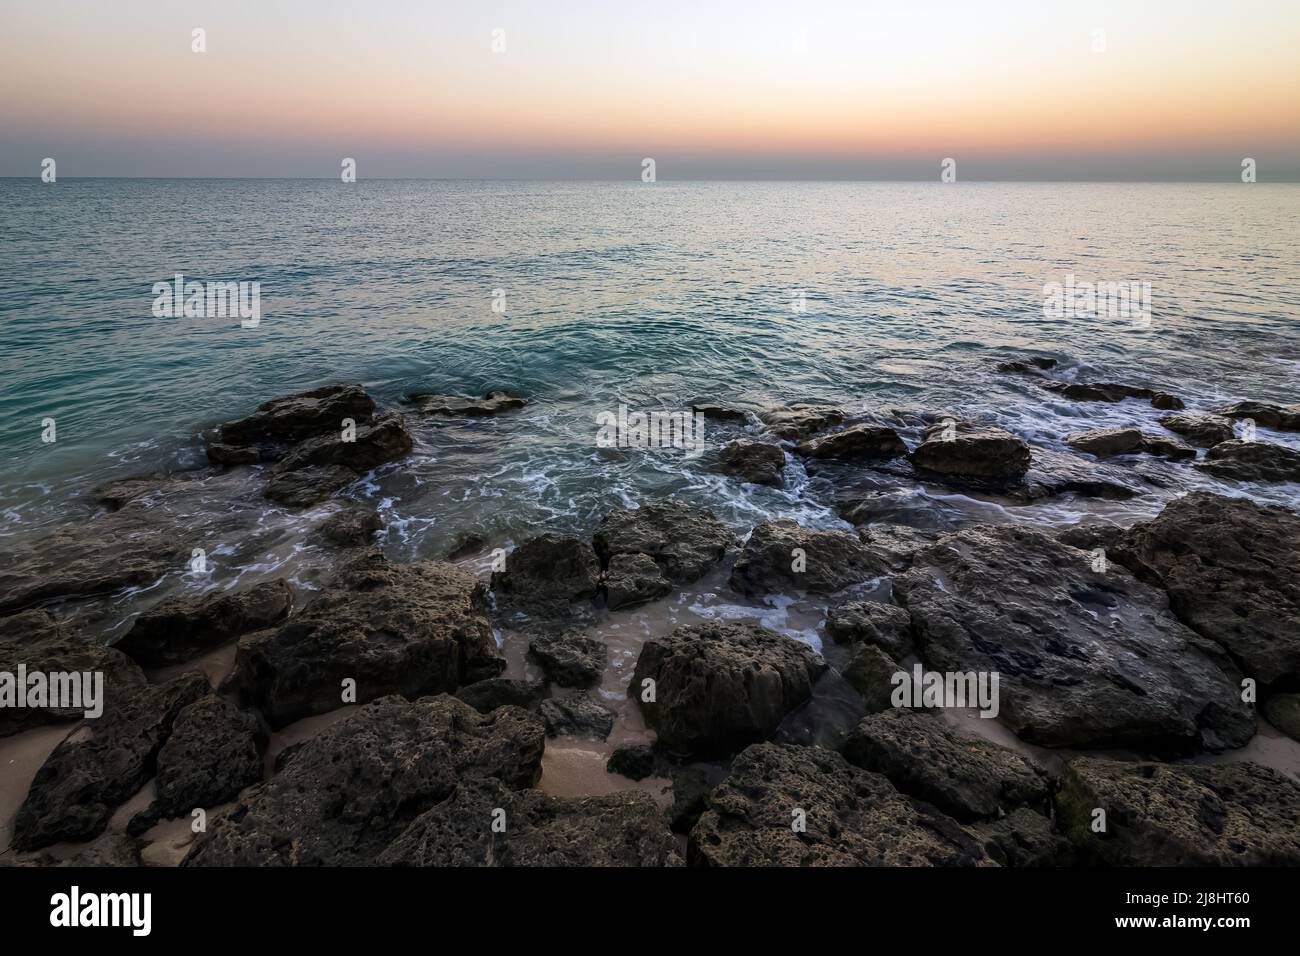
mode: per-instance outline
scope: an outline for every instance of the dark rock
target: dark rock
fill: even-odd
[[[206,444],[206,453],[209,460],[212,464],[230,467],[255,464],[263,460],[263,453],[259,447],[254,445],[238,445],[228,444],[221,442],[211,441]]]
[[[843,754],[851,764],[885,775],[896,788],[909,795],[927,801],[960,821],[991,820],[1021,805],[1046,811],[1052,790],[1047,775],[1019,754],[949,727],[940,716],[909,710],[892,709],[865,717],[847,739]]]
[[[818,593],[831,593],[889,572],[888,565],[869,551],[855,535],[841,531],[807,529],[788,518],[763,523],[754,529],[735,564],[730,579],[731,586],[738,591],[751,595],[797,590]]]
[[[1151,398],[1151,404],[1154,408],[1162,410],[1181,410],[1185,408],[1184,402],[1178,397],[1169,393],[1158,391]]]
[[[694,403],[691,410],[702,415],[707,419],[711,420],[744,424],[748,421],[748,416],[744,411],[716,403]]]
[[[466,532],[458,536],[446,554],[446,560],[453,561],[461,559],[480,552],[486,547],[487,542],[483,536],[475,532]]]
[[[1071,547],[1090,552],[1100,549],[1108,551],[1116,545],[1126,530],[1119,526],[1099,521],[1091,521],[1068,527],[1057,534],[1057,540]]]
[[[1228,440],[1218,443],[1210,448],[1196,467],[1217,477],[1242,481],[1287,482],[1300,482],[1300,451],[1279,444],[1257,441]]]
[[[1195,448],[1167,436],[1144,434],[1140,450],[1153,456],[1177,460],[1195,459],[1196,455]]]
[[[607,761],[606,770],[610,773],[617,774],[636,781],[652,776],[655,770],[655,755],[652,746],[642,744],[618,747]]]
[[[1247,500],[1196,493],[1170,502],[1156,519],[1129,528],[1113,551],[1113,559],[1146,580],[1166,589],[1173,612],[1193,630],[1226,649],[1248,674],[1266,685],[1300,680],[1300,514],[1278,507],[1262,507]]]
[[[331,385],[271,400],[259,406],[253,414],[245,418],[224,423],[218,427],[220,437],[216,443],[239,446],[286,446],[323,433],[341,430],[345,419],[350,419],[359,425],[371,420],[375,407],[374,402],[360,385]],[[264,452],[260,460],[269,460],[276,456]]]
[[[735,761],[727,778],[711,795],[710,807],[691,831],[687,858],[693,866],[746,866],[979,865],[988,863],[978,842],[950,818],[930,806],[899,794],[885,777],[852,766],[837,753],[821,748],[763,743],[748,747]],[[796,810],[803,810],[806,832],[795,832]]]
[[[1046,389],[1077,401],[1099,401],[1111,403],[1119,402],[1127,398],[1146,399],[1153,399],[1157,393],[1147,388],[1130,386],[1117,383],[1065,383],[1053,381],[1046,381],[1041,384]]]
[[[668,580],[676,584],[688,583],[697,580],[709,571],[736,541],[731,532],[709,512],[670,499],[634,509],[621,509],[610,512],[600,523],[592,539],[596,552],[606,564],[617,554],[647,554],[659,564]]]
[[[795,403],[789,406],[770,409],[760,414],[760,420],[767,426],[767,430],[778,438],[795,441],[805,439],[815,433],[842,424],[844,419],[843,413],[838,409],[831,406],[806,403]]]
[[[742,439],[731,442],[721,448],[719,452],[717,469],[720,473],[735,477],[747,482],[780,488],[784,486],[785,453],[779,445]]]
[[[1027,374],[1040,375],[1042,371],[1057,368],[1058,361],[1052,358],[1033,356],[1025,359],[1002,362],[997,365],[997,370],[1004,373]]]
[[[127,654],[144,667],[155,668],[184,662],[246,633],[271,627],[287,617],[293,604],[293,594],[285,580],[277,579],[239,591],[210,592],[197,596],[179,596],[166,599],[139,615],[126,635],[114,645],[115,649]]]
[[[452,697],[441,695],[410,702],[394,696],[376,700],[307,741],[279,774],[245,792],[237,808],[210,821],[207,833],[198,837],[183,866],[370,865],[423,813],[454,795],[460,781],[491,776],[513,790],[532,786],[540,776],[545,731],[538,716],[514,707],[501,707],[484,716]]]
[[[1234,436],[1231,420],[1219,416],[1205,415],[1167,415],[1158,419],[1159,423],[1167,429],[1185,438],[1189,443],[1198,447],[1207,448],[1224,441],[1231,440]]]
[[[895,605],[872,601],[851,601],[831,607],[827,612],[826,633],[838,643],[852,643],[863,642],[879,646],[897,660],[901,660],[913,654],[915,650],[912,639],[910,618],[907,611]]]
[[[849,661],[843,671],[843,677],[861,696],[867,713],[876,713],[891,708],[895,674],[899,673],[900,667],[886,652],[876,645],[864,643],[854,647]]]
[[[1264,703],[1264,713],[1269,722],[1278,730],[1295,740],[1300,742],[1300,693],[1273,694]]]
[[[920,654],[931,667],[945,672],[998,674],[1001,720],[1027,741],[1047,746],[1099,746],[1111,744],[1150,748],[1223,750],[1245,745],[1254,731],[1254,714],[1241,702],[1239,688],[1220,668],[1211,646],[1178,623],[1168,609],[1163,594],[1113,566],[1105,572],[1092,571],[1090,556],[1031,528],[977,527],[948,535],[915,557],[912,569],[894,580],[894,596],[908,609]]]
[[[884,567],[891,571],[900,571],[909,566],[915,552],[933,543],[937,536],[936,532],[923,530],[904,525],[879,523],[874,523],[858,529],[859,539],[870,554]]]
[[[129,502],[151,497],[169,491],[184,482],[198,480],[211,474],[211,470],[203,470],[177,473],[131,477],[109,481],[93,489],[91,495],[96,502],[103,505],[111,511],[117,511]]]
[[[411,451],[412,439],[400,414],[390,413],[356,426],[353,440],[344,440],[342,431],[338,429],[304,440],[285,455],[273,469],[273,476],[312,467],[341,466],[350,469],[360,475],[386,462],[398,459]]]
[[[375,535],[383,528],[383,521],[374,509],[361,506],[345,506],[328,517],[318,528],[323,537],[335,546],[344,548],[364,547],[372,543]]]
[[[561,686],[584,688],[594,686],[600,682],[608,660],[608,648],[602,640],[574,632],[566,632],[558,635],[544,635],[533,637],[529,644],[529,653],[541,666],[548,679]]]
[[[1080,757],[1070,761],[1062,778],[1056,804],[1059,825],[1086,861],[1119,866],[1300,866],[1300,786],[1277,771],[1249,762],[1212,765],[1135,763]],[[1106,831],[1093,832],[1094,809],[1105,810]]]
[[[673,833],[688,834],[708,807],[708,799],[713,789],[706,774],[698,768],[673,766],[670,773],[673,783],[673,802],[666,814]]]
[[[1041,813],[1025,808],[1018,808],[998,820],[966,827],[979,840],[990,859],[1005,867],[1047,867],[1068,866],[1074,862],[1071,846],[1065,838],[1053,832],[1051,821]]]
[[[528,682],[524,680],[496,677],[469,684],[456,692],[455,696],[481,713],[487,713],[501,706],[512,705],[536,712],[547,690],[543,681]]]
[[[85,844],[72,854],[60,853],[57,857],[46,852],[22,856],[11,861],[0,859],[0,867],[11,865],[19,867],[62,868],[105,867],[138,867],[142,865],[140,854],[143,845],[140,841],[127,834],[108,832],[89,843]]]
[[[643,791],[627,791],[592,797],[562,798],[531,790],[516,792],[491,779],[472,778],[461,783],[447,800],[422,813],[378,859],[380,864],[402,866],[582,867],[679,866],[683,863],[677,846],[651,796]],[[494,821],[503,821],[504,830],[493,829]]]
[[[239,644],[236,665],[239,687],[246,700],[259,708],[273,728],[342,706],[342,681],[354,679],[357,703],[396,693],[411,697],[449,690],[500,674],[505,662],[498,651],[486,613],[486,590],[472,575],[452,565],[435,561],[401,565],[391,563],[375,551],[351,560],[308,606],[276,630],[246,637]]]
[[[718,622],[679,628],[670,636],[648,640],[642,647],[627,694],[636,699],[648,725],[657,731],[659,744],[673,752],[703,756],[724,755],[771,736],[785,715],[810,698],[814,680],[827,668],[823,660],[806,645],[754,625]],[[653,680],[654,700],[647,700],[644,681]]]
[[[1284,431],[1300,431],[1300,405],[1279,406],[1275,404],[1255,401],[1241,401],[1220,409],[1217,414],[1232,419],[1249,419],[1259,426]]]
[[[1137,427],[1123,428],[1093,429],[1071,433],[1066,440],[1067,444],[1076,449],[1101,457],[1132,453],[1140,450],[1143,442],[1143,435]]]
[[[453,395],[427,394],[418,394],[410,396],[408,401],[418,406],[418,410],[421,414],[454,417],[484,417],[523,407],[529,403],[526,399],[500,390],[489,392],[482,398]]]
[[[885,426],[862,423],[853,425],[841,430],[802,442],[795,448],[799,455],[813,459],[828,459],[857,460],[899,457],[907,455],[907,447],[893,429]]]
[[[578,693],[559,697],[548,698],[541,703],[539,711],[545,723],[546,734],[553,737],[570,736],[604,740],[611,733],[616,714],[614,710],[598,702],[585,693]]]
[[[609,609],[614,610],[655,600],[671,592],[672,584],[664,575],[660,567],[650,555],[637,553],[615,555],[610,558],[608,567],[602,577]]]
[[[360,477],[355,471],[340,465],[307,466],[293,471],[274,474],[267,483],[264,494],[267,499],[291,508],[309,507],[327,499]]]
[[[1029,468],[1031,457],[1029,446],[1021,439],[1001,429],[959,424],[949,438],[944,439],[948,426],[938,423],[927,428],[923,434],[924,439],[911,454],[911,461],[919,469],[940,474],[976,477],[1008,478],[1023,475]]]
[[[601,568],[594,550],[582,539],[546,533],[523,542],[506,557],[506,570],[492,573],[491,585],[499,607],[512,614],[564,620],[570,613],[570,605],[576,602],[590,602],[597,594]]]

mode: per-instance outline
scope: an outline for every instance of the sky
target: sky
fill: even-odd
[[[53,157],[62,176],[335,177],[344,157],[354,158],[359,178],[640,179],[643,158],[654,158],[657,179],[936,179],[947,157],[964,180],[1239,180],[1242,158],[1254,158],[1259,181],[1300,181],[1300,0],[966,0],[725,2],[721,0],[401,2],[397,0],[170,0],[0,0],[0,176],[39,176],[42,158]],[[194,52],[194,30],[204,30],[205,52]]]

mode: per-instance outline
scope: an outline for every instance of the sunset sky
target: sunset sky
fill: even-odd
[[[550,179],[637,179],[642,157],[655,157],[659,179],[724,178],[933,179],[943,157],[955,157],[963,179],[1237,179],[1242,156],[1258,160],[1260,181],[1300,179],[1300,4],[1293,0],[1131,0],[1127,2],[928,0],[840,3],[811,0],[436,3],[389,0],[212,0],[205,2],[2,0],[0,35],[0,176],[38,176],[42,157],[56,157],[60,176],[337,176],[341,157],[356,157],[361,178],[403,176]],[[191,30],[206,30],[207,53],[191,52]],[[504,30],[505,52],[493,52],[493,30]]]

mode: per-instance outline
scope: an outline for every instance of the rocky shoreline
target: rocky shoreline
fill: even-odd
[[[339,492],[413,451],[408,418],[447,420],[512,414],[528,402],[512,394],[411,396],[401,408],[381,410],[360,385],[334,385],[276,399],[204,433],[208,468],[118,480],[96,490],[97,512],[24,547],[0,562],[0,671],[103,672],[104,715],[82,721],[67,707],[0,708],[0,746],[43,746],[48,752],[16,798],[5,865],[438,865],[1300,865],[1300,784],[1294,775],[1233,756],[1255,740],[1261,721],[1300,741],[1300,513],[1200,491],[1170,498],[1157,516],[1129,527],[1088,521],[1059,532],[1021,524],[918,527],[881,520],[879,504],[849,479],[864,471],[1024,506],[1063,495],[1119,501],[1169,488],[1170,476],[1150,460],[1239,482],[1300,483],[1300,454],[1254,430],[1300,431],[1300,407],[1247,402],[1189,414],[1180,397],[1140,386],[1057,381],[1052,360],[1032,356],[999,368],[1076,402],[1144,402],[1164,411],[1165,435],[1134,428],[1086,429],[1066,437],[1069,453],[1040,446],[984,420],[888,410],[857,420],[834,407],[799,402],[754,414],[713,402],[696,405],[724,437],[702,463],[725,480],[781,487],[793,462],[830,483],[844,481],[843,529],[813,528],[779,516],[739,533],[706,509],[669,497],[609,511],[583,536],[542,529],[507,552],[494,541],[465,538],[444,559],[395,562],[379,547],[383,517]],[[158,582],[234,529],[253,530],[265,508],[317,515],[307,533],[328,558],[305,589],[279,577],[217,591],[152,594]],[[939,707],[895,705],[895,676],[913,670],[998,676],[998,724],[1015,747],[970,734]],[[679,619],[700,589],[760,612],[799,599],[818,615],[815,640],[797,641],[750,618]],[[546,760],[569,745],[600,754],[617,786],[562,796],[542,788]],[[185,498],[197,488],[227,490],[232,508],[196,537]],[[611,626],[653,614],[663,625],[641,642],[615,643]],[[898,427],[909,414],[920,438],[911,447]]]

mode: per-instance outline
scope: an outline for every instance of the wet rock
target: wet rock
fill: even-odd
[[[157,754],[169,736],[179,711],[208,692],[207,680],[200,674],[190,673],[161,685],[152,685],[111,701],[101,718],[86,721],[59,744],[37,772],[15,820],[13,844],[17,850],[35,850],[64,840],[87,841],[102,832],[116,807],[134,795],[152,775]]]
[[[831,593],[889,572],[887,564],[867,549],[855,535],[841,531],[807,529],[788,518],[763,523],[755,528],[735,564],[730,579],[732,588],[749,595],[784,592],[792,590],[820,593]]]
[[[1145,580],[1165,588],[1175,615],[1193,630],[1226,649],[1247,674],[1266,685],[1300,680],[1300,515],[1284,508],[1259,506],[1248,500],[1196,493],[1171,501],[1156,519],[1129,528],[1113,551],[1112,558]]]
[[[876,645],[899,661],[914,653],[910,617],[907,611],[895,605],[874,601],[851,601],[834,606],[827,611],[826,634],[839,643],[866,643]]]
[[[304,609],[275,630],[242,638],[236,657],[239,689],[246,701],[259,708],[273,728],[341,706],[344,680],[355,681],[356,703],[395,693],[410,697],[446,691],[500,674],[504,667],[487,618],[485,589],[470,573],[440,561],[393,565],[377,552],[369,552],[346,564],[334,579]]]
[[[486,547],[487,541],[483,536],[475,532],[466,532],[458,536],[446,554],[446,560],[455,561],[483,551]]]
[[[696,403],[691,406],[693,411],[704,416],[708,420],[746,424],[748,417],[744,411],[716,403]]]
[[[484,716],[452,697],[441,695],[410,702],[394,696],[374,701],[305,742],[279,774],[245,792],[235,810],[213,819],[184,862],[184,866],[369,865],[423,813],[449,798],[464,780],[492,776],[512,790],[532,786],[540,776],[545,734],[540,717],[515,707],[501,707]],[[482,822],[490,830],[490,817]]]
[[[501,706],[512,705],[536,712],[547,691],[544,682],[495,677],[469,684],[456,692],[455,696],[481,713],[487,713]]]
[[[687,858],[692,865],[737,866],[988,865],[979,843],[957,823],[933,807],[899,794],[885,777],[854,767],[833,751],[817,748],[763,743],[749,747],[735,760],[729,775],[711,796],[710,807],[691,831]],[[794,831],[794,810],[803,810],[805,832]]]
[[[272,475],[264,490],[264,497],[284,506],[294,508],[310,507],[331,497],[338,491],[357,480],[359,476],[355,471],[340,465],[307,466],[297,470]]]
[[[843,423],[844,417],[840,410],[832,406],[807,403],[795,403],[788,406],[769,409],[760,414],[760,419],[771,433],[780,439],[796,441],[805,439],[816,433]]]
[[[900,571],[909,566],[915,552],[933,543],[938,533],[897,524],[874,523],[858,529],[859,539],[870,554],[882,565],[892,571]]]
[[[532,638],[529,644],[529,655],[539,663],[548,679],[561,686],[584,688],[599,684],[608,660],[608,648],[602,640],[574,632],[566,632],[558,635],[543,635]]]
[[[185,482],[199,480],[212,474],[210,468],[187,472],[131,477],[109,481],[92,490],[91,495],[96,502],[103,505],[111,511],[118,510],[129,502],[154,496],[168,491]]]
[[[1004,478],[1020,476],[1028,470],[1031,458],[1029,446],[1021,439],[1002,429],[961,424],[957,426],[955,432],[948,432],[944,423],[938,423],[927,428],[923,434],[924,439],[911,454],[911,461],[920,470],[947,475]]]
[[[657,731],[660,746],[677,753],[702,756],[725,755],[771,735],[788,712],[810,699],[813,682],[827,668],[822,658],[805,645],[754,625],[718,622],[679,628],[670,636],[648,640],[642,647],[627,694],[638,702],[647,724]],[[653,680],[654,700],[646,700],[645,680]]]
[[[1191,444],[1198,447],[1209,448],[1221,442],[1231,440],[1234,436],[1231,420],[1220,416],[1206,415],[1167,415],[1158,419],[1159,423],[1167,429],[1183,437]]]
[[[598,702],[585,693],[579,693],[549,698],[541,702],[539,711],[544,721],[547,735],[552,737],[569,736],[603,740],[611,733],[616,714],[613,709]]]
[[[259,447],[262,461],[275,460],[289,445],[323,433],[342,430],[344,419],[350,419],[359,425],[371,420],[376,405],[360,385],[331,385],[271,400],[259,406],[253,414],[245,418],[224,423],[217,428],[219,436],[213,443],[226,445]]]
[[[156,668],[184,662],[246,633],[271,627],[288,617],[293,602],[293,595],[286,581],[278,579],[238,591],[216,591],[197,596],[181,596],[166,599],[139,615],[131,629],[113,646],[147,668]]]
[[[610,512],[600,523],[593,538],[594,549],[603,562],[608,563],[617,554],[646,554],[655,560],[668,580],[676,584],[688,583],[697,580],[709,571],[736,541],[731,532],[709,512],[670,499],[634,509],[621,509]]]
[[[268,459],[263,458],[263,451],[254,445],[236,445],[213,441],[209,441],[206,445],[206,452],[208,459],[212,464],[229,467],[255,464],[264,460],[273,460],[279,452],[268,452]]]
[[[1291,693],[1289,694],[1273,694],[1264,703],[1264,712],[1268,721],[1278,730],[1295,740],[1300,741],[1300,694]]]
[[[492,572],[491,584],[498,606],[509,615],[560,622],[574,616],[570,605],[592,601],[598,593],[601,565],[590,545],[581,539],[545,533],[521,543],[507,556],[505,570]]]
[[[894,580],[894,596],[909,611],[919,652],[931,668],[945,672],[999,675],[1000,719],[1025,740],[1046,746],[1099,746],[1111,744],[1157,749],[1228,749],[1244,745],[1254,732],[1254,714],[1242,703],[1238,685],[1221,670],[1214,648],[1181,625],[1169,611],[1163,594],[1112,565],[1104,572],[1092,571],[1092,557],[1031,528],[977,527],[951,534],[915,556],[912,569]]]
[[[853,425],[841,430],[802,442],[796,448],[797,453],[806,458],[825,459],[856,460],[899,457],[907,455],[907,447],[893,429],[885,426],[862,423]]]
[[[28,673],[40,672],[47,675],[65,673],[103,673],[103,705],[107,708],[110,700],[130,695],[145,687],[146,679],[139,667],[123,654],[104,645],[97,638],[80,633],[43,610],[31,610],[0,618],[0,672],[12,675],[16,686],[20,667]],[[41,725],[81,720],[89,705],[76,708],[47,706],[25,707],[0,706],[0,738],[19,733]]]
[[[609,610],[614,610],[655,600],[671,592],[672,586],[657,563],[648,554],[620,554],[612,556],[602,578]]]
[[[1156,394],[1152,389],[1137,387],[1116,383],[1065,383],[1054,381],[1042,382],[1043,388],[1077,401],[1098,401],[1110,403],[1116,403],[1128,398],[1152,400]]]
[[[1140,450],[1153,456],[1176,460],[1194,459],[1197,455],[1194,448],[1175,439],[1165,436],[1144,434]]]
[[[1300,431],[1300,405],[1281,406],[1270,403],[1254,401],[1241,401],[1220,409],[1217,414],[1232,419],[1250,419],[1259,426],[1284,431]]]
[[[411,452],[412,440],[401,415],[390,413],[363,424],[358,424],[350,440],[345,440],[343,431],[338,429],[304,440],[285,455],[273,469],[273,476],[312,467],[341,466],[361,475],[386,462],[400,458]]]
[[[528,400],[505,391],[498,390],[489,392],[481,398],[456,395],[426,394],[411,395],[407,400],[416,405],[420,414],[454,417],[483,417],[497,414],[504,411],[522,408],[528,404]]]
[[[1017,808],[999,820],[973,825],[966,828],[979,840],[990,859],[1005,867],[1054,867],[1073,865],[1073,849],[1066,839],[1053,831],[1051,821],[1041,813],[1025,808]]]
[[[579,867],[679,866],[683,864],[676,844],[651,796],[643,791],[627,791],[592,797],[560,798],[533,790],[514,792],[496,780],[474,778],[461,783],[451,797],[421,814],[377,860],[382,865],[410,866]],[[505,829],[497,833],[492,824],[504,810]]]
[[[345,506],[326,519],[318,528],[322,536],[333,545],[343,548],[364,547],[374,542],[374,537],[383,527],[382,519],[374,509],[362,506]]]
[[[780,446],[770,443],[745,440],[737,440],[724,445],[719,451],[717,469],[720,473],[735,477],[746,482],[780,488],[784,486],[785,453]]]
[[[849,763],[885,775],[898,790],[931,803],[960,821],[990,820],[1021,806],[1047,810],[1052,790],[1047,775],[1019,754],[977,737],[957,732],[936,715],[909,710],[891,709],[864,717],[845,743],[844,754]]]
[[[1058,533],[1057,541],[1083,551],[1092,552],[1098,549],[1108,551],[1116,545],[1125,531],[1123,527],[1100,521],[1090,521],[1071,526]]]
[[[1004,373],[1025,374],[1031,374],[1040,375],[1043,371],[1056,368],[1059,363],[1056,359],[1045,357],[1032,356],[1024,359],[1002,362],[997,365],[997,370]]]
[[[1069,761],[1056,802],[1059,825],[1086,861],[1119,866],[1300,866],[1300,786],[1279,772],[1248,762],[1215,765],[1135,763],[1081,757]],[[1092,832],[1095,808],[1106,810],[1106,832]]]
[[[654,774],[655,766],[655,756],[652,746],[643,744],[620,747],[616,749],[607,762],[606,769],[609,773],[618,774],[636,782]]]
[[[1102,457],[1132,453],[1139,451],[1143,443],[1143,436],[1139,428],[1107,428],[1074,432],[1067,436],[1066,443],[1075,449]]]
[[[855,647],[848,663],[844,668],[843,677],[861,696],[867,713],[876,713],[891,708],[894,685],[894,676],[900,669],[898,665],[886,652],[876,645],[864,643]]]
[[[1151,404],[1154,408],[1162,410],[1181,410],[1185,408],[1184,402],[1178,397],[1169,393],[1158,391],[1151,398]]]
[[[1300,482],[1300,451],[1282,445],[1259,441],[1228,440],[1216,444],[1208,450],[1205,457],[1195,466],[1217,477],[1242,481],[1285,482]]]

